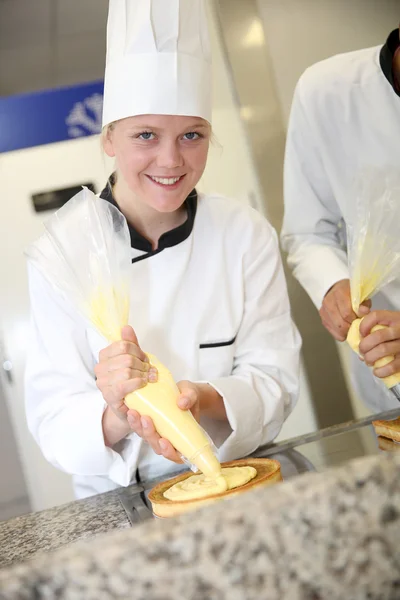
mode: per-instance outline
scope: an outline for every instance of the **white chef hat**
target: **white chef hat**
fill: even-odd
[[[206,13],[205,0],[110,0],[107,33],[107,51],[103,113],[103,126],[127,117],[145,114],[159,114],[197,116],[211,122],[211,55]]]

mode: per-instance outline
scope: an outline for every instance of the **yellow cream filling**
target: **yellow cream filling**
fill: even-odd
[[[175,484],[170,488],[164,492],[164,497],[169,500],[174,501],[181,501],[190,500],[207,497],[240,487],[244,485],[256,477],[257,473],[256,468],[249,466],[244,466],[240,467],[227,467],[222,469],[222,475],[216,478],[207,477],[203,474],[194,475],[182,481]]]
[[[359,348],[360,343],[361,343],[360,326],[362,319],[357,319],[352,322],[347,337],[347,341],[353,351],[360,355]],[[384,383],[389,389],[400,383],[400,373],[397,373],[382,379]],[[379,368],[385,366],[394,360],[394,355],[389,355],[389,356],[382,358],[375,362],[374,368]],[[376,325],[371,329],[371,333],[380,329],[383,329],[387,326],[380,325]]]
[[[366,300],[371,298],[381,287],[391,279],[391,274],[393,270],[393,250],[390,243],[381,235],[379,231],[369,231],[362,235],[357,245],[353,250],[355,260],[351,272],[351,296],[353,309],[356,314],[360,305]]]
[[[153,421],[156,429],[160,436],[168,439],[178,451],[201,471],[214,480],[219,479],[221,472],[221,466],[212,449],[207,436],[190,411],[180,409],[177,404],[180,392],[170,372],[155,356],[147,354],[151,364],[158,369],[158,381],[147,385],[126,396],[125,403],[128,408],[138,411],[141,415],[150,417]],[[129,303],[128,290],[122,286],[118,288],[104,286],[103,290],[100,286],[93,293],[88,310],[92,322],[103,335],[111,341],[121,340],[121,327],[129,321]]]
[[[86,309],[92,322],[98,331],[105,337],[113,342],[121,339],[121,330],[124,325],[128,324],[129,320],[129,299],[128,288],[122,284],[118,287],[104,286],[98,286],[90,297],[89,303]]]

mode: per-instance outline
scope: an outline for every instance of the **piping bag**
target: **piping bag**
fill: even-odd
[[[31,262],[38,268],[52,286],[56,288],[110,343],[121,340],[121,328],[129,323],[131,256],[130,235],[125,217],[117,208],[96,196],[86,187],[52,216],[45,226],[45,233],[27,249],[26,254]],[[160,436],[170,440],[187,464],[194,470],[200,469],[206,476],[214,478],[221,476],[221,466],[215,455],[211,440],[189,411],[182,410],[176,405],[180,392],[169,370],[153,355],[147,354],[151,364],[158,368],[158,381],[129,394],[125,399],[125,403],[129,408],[137,410],[141,415],[151,417]]]
[[[397,170],[382,170],[374,168],[363,173],[357,184],[356,193],[355,212],[347,224],[348,250],[348,258],[350,277],[351,298],[353,311],[357,314],[361,304],[370,298],[400,275],[400,237],[399,233],[400,211],[400,176]],[[361,338],[359,329],[362,319],[354,320],[347,335],[347,342],[358,355]],[[400,402],[400,373],[396,373],[381,380]],[[373,368],[383,367],[394,360],[394,356],[387,356],[377,361]],[[379,324],[372,328],[372,332],[387,327]]]

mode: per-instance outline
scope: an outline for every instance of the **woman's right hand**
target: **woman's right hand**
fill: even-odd
[[[141,349],[132,326],[125,326],[122,330],[122,340],[111,344],[99,353],[99,363],[95,366],[96,384],[108,406],[119,419],[126,422],[128,408],[124,402],[125,397],[130,393],[146,385],[149,381],[154,383],[157,379],[157,370],[149,364],[149,359]]]

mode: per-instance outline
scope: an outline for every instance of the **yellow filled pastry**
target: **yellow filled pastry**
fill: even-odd
[[[157,517],[168,518],[181,514],[229,497],[267,485],[282,481],[280,466],[279,462],[273,459],[261,458],[247,458],[222,464],[222,475],[226,482],[226,486],[220,486],[216,481],[201,474],[185,473],[174,478],[160,483],[153,488],[148,496],[152,506],[153,512]]]

